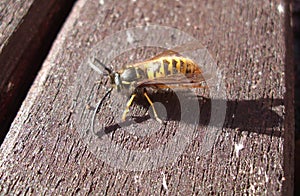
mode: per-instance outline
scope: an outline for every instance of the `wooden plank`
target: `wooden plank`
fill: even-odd
[[[0,60],[1,64],[0,81],[0,131],[1,129],[0,140],[2,142],[6,133],[29,89],[42,63],[46,56],[57,33],[72,6],[73,1],[58,1],[54,0],[48,1],[35,1],[31,0],[21,1],[16,1],[6,0],[1,2],[0,8],[1,12],[0,21]]]
[[[296,140],[295,145],[295,172],[294,177],[295,175],[294,185],[295,189],[294,191],[294,195],[296,195],[300,194],[300,178],[299,180],[300,174],[300,169],[299,165],[300,161],[300,49],[300,41],[299,37],[300,33],[300,1],[298,0],[294,0],[296,1],[293,1],[293,22],[294,44],[294,55],[296,69],[295,78],[296,78],[295,85],[295,139]]]
[[[79,0],[55,43],[37,78],[19,112],[1,148],[0,159],[1,192],[13,194],[17,193],[68,194],[127,194],[156,195],[161,194],[202,195],[222,193],[239,195],[243,193],[277,195],[286,194],[291,195],[293,191],[293,121],[293,69],[291,61],[289,10],[289,2],[274,1],[236,2],[231,0],[219,1],[166,1],[158,3],[137,1],[117,2]],[[108,56],[100,59],[107,63],[110,55],[118,54],[126,43],[134,45],[138,39],[134,39],[132,32],[128,30],[123,34],[115,34],[120,30],[147,24],[162,25],[174,27],[200,40],[217,64],[219,77],[225,87],[226,96],[225,100],[213,98],[201,101],[202,110],[200,124],[191,123],[186,119],[177,118],[176,113],[171,113],[165,127],[144,114],[147,110],[142,106],[134,105],[131,114],[138,116],[138,124],[118,124],[124,104],[124,97],[114,93],[106,100],[95,121],[97,126],[104,122],[108,127],[105,134],[98,136],[87,130],[92,112],[87,106],[94,108],[96,103],[104,94],[105,79],[87,66],[87,58],[95,48],[98,50],[97,57]],[[121,68],[122,64],[153,55],[156,50],[142,48],[121,53],[110,66],[116,70]],[[141,35],[141,40],[163,43],[177,38],[178,34],[175,29],[174,34],[160,33],[148,27],[148,33]],[[227,110],[224,123],[218,122],[211,124],[205,121],[214,120],[215,116],[207,119],[207,113],[214,112],[209,108],[225,102]],[[186,110],[177,108],[178,100],[167,94],[172,100],[165,103],[170,111]],[[171,163],[166,159],[154,159],[166,154],[173,158],[183,145],[185,149]],[[186,129],[192,128],[194,138],[176,137],[185,133],[180,124]],[[105,153],[98,151],[106,148],[105,144],[117,144],[121,147],[110,145]],[[166,145],[176,138],[175,145],[170,148]],[[122,160],[124,152],[130,151],[126,160]],[[189,102],[181,102],[179,97],[179,103],[189,108]],[[157,166],[153,159],[164,164]],[[153,96],[156,101],[166,99]],[[159,155],[156,150],[164,146]],[[187,113],[192,118],[196,114]],[[94,83],[100,79],[100,85]],[[95,138],[82,137],[91,135]],[[184,146],[185,140],[189,144]],[[140,168],[145,164],[147,168]],[[223,108],[217,108],[217,112]]]

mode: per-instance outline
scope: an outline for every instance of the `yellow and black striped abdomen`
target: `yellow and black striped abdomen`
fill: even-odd
[[[191,60],[186,58],[174,56],[170,57],[161,57],[155,60],[151,61],[150,61],[144,64],[145,68],[146,76],[147,74],[148,79],[153,79],[163,77],[170,75],[181,73],[185,75],[186,74],[194,73],[195,74],[200,74],[201,72],[200,68]]]

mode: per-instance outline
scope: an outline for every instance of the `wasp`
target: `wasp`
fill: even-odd
[[[118,71],[114,71],[112,70],[95,58],[94,62],[88,61],[91,68],[109,77],[110,81],[111,87],[97,105],[92,118],[92,126],[95,117],[102,104],[104,99],[110,94],[113,89],[115,89],[119,92],[126,93],[129,97],[124,111],[122,117],[122,121],[125,121],[131,105],[136,97],[141,95],[145,97],[149,103],[153,111],[154,116],[157,121],[161,123],[165,122],[159,118],[153,103],[147,92],[150,88],[156,90],[163,90],[175,88],[207,88],[207,86],[201,70],[197,64],[192,60],[183,56],[178,52],[187,46],[183,46],[171,50],[167,50],[151,58],[141,62],[125,66],[125,68]],[[97,67],[95,63],[99,65],[104,71],[100,70],[98,65]]]

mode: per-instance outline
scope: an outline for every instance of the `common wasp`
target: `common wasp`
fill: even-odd
[[[119,92],[129,95],[129,98],[122,116],[122,121],[125,121],[130,107],[137,96],[144,96],[152,108],[155,119],[161,123],[165,123],[159,117],[152,101],[147,92],[149,89],[154,90],[180,89],[191,88],[208,88],[201,69],[194,61],[189,58],[180,55],[180,52],[193,49],[190,44],[185,45],[165,51],[151,58],[141,62],[125,66],[124,68],[117,71],[113,71],[98,59],[94,58],[93,63],[90,59],[88,62],[89,66],[98,72],[109,77],[110,81],[111,87],[105,94],[101,100],[98,103],[95,109],[92,119],[92,126],[93,126],[95,117],[103,103],[104,99],[115,89]]]

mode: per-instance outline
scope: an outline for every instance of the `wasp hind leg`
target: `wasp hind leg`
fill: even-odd
[[[148,101],[151,106],[153,110],[154,116],[157,121],[162,124],[165,124],[165,122],[158,117],[156,110],[153,103],[145,91],[144,94],[144,95]]]
[[[122,117],[122,121],[125,121],[126,120],[126,116],[129,111],[130,106],[131,106],[133,101],[136,96],[136,94],[132,94],[129,100],[126,105],[126,107],[123,113]]]

